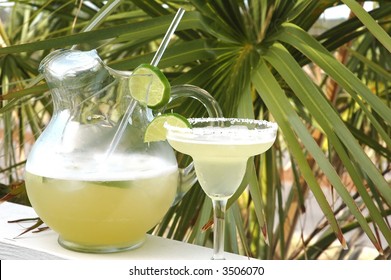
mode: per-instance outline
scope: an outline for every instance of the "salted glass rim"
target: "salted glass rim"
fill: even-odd
[[[245,118],[228,118],[220,117],[216,118],[210,117],[205,118],[191,118],[187,119],[192,126],[196,124],[207,124],[213,122],[215,123],[220,122],[229,123],[233,125],[238,124],[253,124],[254,126],[247,130],[244,130],[240,133],[242,137],[246,135],[249,136],[256,134],[262,133],[264,135],[271,133],[275,134],[278,128],[277,123],[269,121]],[[166,122],[164,125],[164,127],[169,135],[170,133],[177,134],[182,134],[182,136],[189,135],[193,136],[197,135],[201,136],[205,134],[211,133],[211,130],[208,131],[208,126],[180,127],[171,125]],[[226,129],[228,127],[219,127],[217,126],[212,129],[218,129],[219,132],[213,134],[220,134],[220,136],[226,135],[231,137],[232,133],[238,133],[236,132],[232,132],[232,130]]]

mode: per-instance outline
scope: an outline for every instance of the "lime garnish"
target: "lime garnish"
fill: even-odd
[[[133,74],[129,80],[129,86],[131,94],[133,98],[140,102],[146,103],[147,106],[153,109],[157,109],[162,107],[168,103],[170,96],[170,84],[168,80],[164,74],[156,67],[149,64],[142,64],[134,70]]]
[[[162,141],[166,140],[166,129],[164,128],[164,124],[167,123],[170,125],[182,128],[190,128],[191,126],[187,119],[181,115],[176,113],[166,113],[155,117],[147,127],[144,137],[144,142]]]

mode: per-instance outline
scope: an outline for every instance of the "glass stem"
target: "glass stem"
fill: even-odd
[[[225,223],[225,215],[226,209],[227,199],[212,199],[213,204],[214,216],[214,251],[212,259],[215,260],[223,260],[225,259],[224,254],[224,245]]]

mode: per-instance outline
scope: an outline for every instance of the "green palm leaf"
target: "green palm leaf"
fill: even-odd
[[[388,257],[391,240],[388,220],[391,197],[388,175],[390,171],[391,122],[389,58],[390,46],[389,26],[391,5],[388,1],[378,1],[377,8],[367,13],[356,0],[296,0],[215,0],[164,1],[156,0],[62,1],[35,0],[31,1],[12,1],[11,16],[0,22],[0,66],[1,93],[0,124],[5,130],[2,147],[6,164],[1,171],[7,191],[19,178],[24,164],[23,152],[18,155],[12,135],[19,135],[20,147],[26,141],[25,132],[32,131],[35,137],[39,135],[53,111],[46,84],[40,82],[37,69],[41,59],[54,49],[76,47],[82,50],[97,48],[99,54],[110,67],[121,70],[132,70],[140,64],[151,60],[177,9],[182,6],[186,12],[159,64],[172,84],[194,84],[207,90],[218,100],[226,116],[270,119],[278,122],[280,129],[278,138],[272,150],[249,161],[246,176],[237,192],[229,202],[227,221],[227,250],[263,259],[290,258],[317,258],[337,239],[345,246],[344,234],[358,230],[363,231],[377,250]],[[212,209],[201,188],[196,184],[150,233],[204,246],[211,246],[212,234],[210,225]],[[326,8],[345,3],[356,16],[326,30],[316,37],[311,34],[311,29]],[[300,216],[312,211],[307,206],[309,190],[313,193],[327,220],[307,235],[298,231]],[[205,115],[204,107],[191,100],[174,103],[170,110],[174,110],[188,117]],[[320,180],[326,179],[342,202],[337,209],[326,200]],[[341,63],[332,54],[345,44],[349,44],[346,62]],[[330,79],[336,82],[335,99],[326,99],[326,86]],[[292,182],[283,178],[285,162],[291,162]],[[350,191],[344,180],[346,174],[355,191]],[[180,164],[188,164],[189,158],[179,157]],[[302,238],[299,244],[293,241],[298,233]],[[321,138],[314,138],[313,132],[318,132]]]
[[[315,62],[326,71],[348,91],[366,113],[368,117],[390,147],[390,143],[391,139],[387,133],[363,103],[359,95],[375,110],[379,113],[386,122],[391,123],[391,108],[388,107],[369,91],[369,89],[364,85],[349,71],[341,64],[332,57],[325,49],[306,33],[291,25],[286,25],[280,39],[294,46],[311,58]],[[364,166],[363,171],[367,173],[370,178],[376,183],[381,193],[388,204],[391,205],[391,194],[388,183],[384,179],[361,148],[351,143],[356,141],[349,132],[344,131],[344,126],[341,122],[340,125],[335,125],[334,129],[339,132],[338,135],[352,155],[356,157],[357,162]]]
[[[169,15],[134,23],[124,24],[81,33],[52,38],[45,40],[22,44],[5,47],[0,49],[0,55],[10,54],[14,53],[31,52],[41,50],[65,48],[75,45],[117,38],[117,43],[129,40],[151,38],[164,35],[172,20],[172,15]],[[200,21],[199,14],[195,12],[189,12],[183,17],[177,30],[183,30],[196,27],[203,29]]]
[[[361,182],[362,180],[355,170],[354,166],[350,164],[351,158],[346,152],[344,147],[339,140],[344,136],[338,136],[338,132],[335,128],[337,125],[343,127],[344,134],[351,135],[348,129],[346,128],[336,112],[331,107],[311,81],[300,71],[300,67],[282,45],[277,45],[273,48],[270,48],[268,53],[265,58],[272,64],[287,82],[309,111],[311,115],[316,116],[317,121],[325,132],[329,140],[338,152],[349,171],[355,182],[372,215],[376,217],[376,221],[382,225],[383,232],[391,242],[389,228],[384,222],[380,213],[367,193],[365,186]],[[327,177],[349,208],[376,247],[381,251],[381,246],[369,227],[360,211],[343,184],[341,182],[335,170],[329,161],[324,157],[323,152],[319,152],[313,154],[322,170],[326,173]],[[355,145],[354,139],[351,139],[350,145]]]
[[[328,219],[342,246],[346,247],[346,242],[329,205],[314,176],[301,150],[300,144],[296,139],[295,133],[297,133],[303,143],[305,143],[313,149],[313,152],[320,154],[317,150],[318,148],[316,144],[292,108],[289,104],[289,100],[285,96],[283,91],[267,67],[265,63],[261,63],[259,70],[254,75],[252,80],[257,90],[260,94],[270,110],[274,112],[274,116],[278,123],[280,128],[284,134],[284,136],[289,144],[290,151],[294,156],[300,166],[303,175],[306,179],[320,206]]]
[[[376,22],[363,8],[357,1],[349,0],[342,0],[342,2],[346,4],[352,11],[369,30],[388,50],[390,53],[391,51],[391,38],[384,29],[379,26]]]

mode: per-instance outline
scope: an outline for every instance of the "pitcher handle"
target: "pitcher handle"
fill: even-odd
[[[178,98],[189,97],[197,100],[202,103],[208,113],[209,117],[223,117],[222,111],[219,105],[215,99],[205,90],[197,86],[184,84],[185,85],[177,85],[171,87],[171,94],[169,103]],[[194,167],[194,163],[192,161],[188,166],[179,169],[179,180],[177,194],[173,205],[179,202],[191,187],[195,184],[197,180]]]

